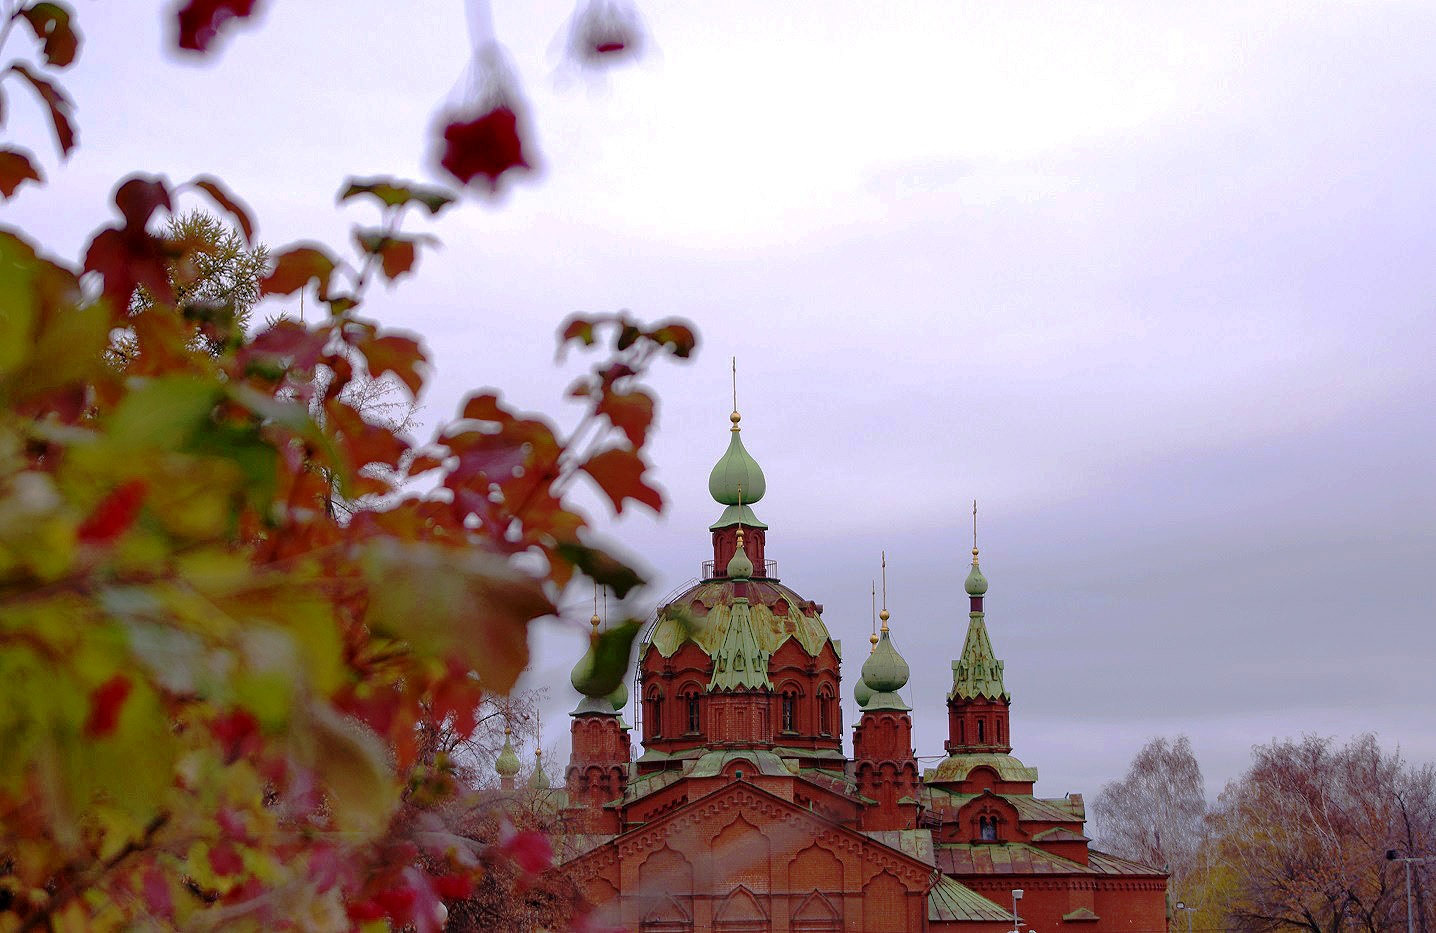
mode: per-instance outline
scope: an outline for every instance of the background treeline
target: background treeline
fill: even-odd
[[[1309,930],[1318,933],[1405,930],[1408,924],[1407,865],[1395,858],[1436,856],[1436,768],[1405,762],[1398,751],[1384,751],[1373,734],[1364,734],[1342,745],[1330,738],[1311,736],[1255,746],[1249,769],[1226,785],[1214,803],[1207,801],[1201,770],[1187,737],[1153,739],[1137,754],[1125,779],[1106,784],[1091,805],[1095,840],[1100,849],[1170,869],[1172,928],[1231,931]],[[1411,926],[1420,931],[1436,930],[1436,898],[1431,897],[1430,874],[1436,860],[1409,863]],[[1196,910],[1188,915],[1175,908],[1179,902]]]

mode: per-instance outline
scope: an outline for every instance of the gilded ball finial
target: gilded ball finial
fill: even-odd
[[[596,613],[594,613],[590,620],[590,624],[596,634],[601,624],[600,616]]]
[[[738,425],[741,420],[741,415],[736,409],[730,413],[730,420],[735,427]]]
[[[875,649],[879,641],[879,637],[875,632],[870,635],[870,643],[872,647],[870,651]]]

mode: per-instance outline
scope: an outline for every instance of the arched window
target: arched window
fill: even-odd
[[[648,733],[651,737],[656,738],[662,737],[663,733],[662,723],[663,707],[663,696],[656,688],[649,695],[648,704],[649,708],[646,722]]]
[[[966,744],[965,729],[965,721],[959,719],[958,724],[958,743],[964,745]]]
[[[979,822],[980,834],[980,838],[985,841],[997,841],[997,820],[995,816],[993,817],[980,817]]]
[[[980,745],[985,743],[984,730],[984,720],[979,719],[977,722],[977,743]]]
[[[1003,741],[1003,727],[1000,719],[995,722],[997,744],[1001,744]]]
[[[701,732],[701,723],[699,701],[699,696],[695,693],[689,693],[686,697],[687,725],[687,732],[691,734]]]
[[[796,695],[790,690],[784,692],[781,699],[782,705],[782,732],[792,732],[796,731],[795,721]]]
[[[826,736],[832,734],[831,714],[832,698],[826,686],[820,689],[818,701],[819,734]]]

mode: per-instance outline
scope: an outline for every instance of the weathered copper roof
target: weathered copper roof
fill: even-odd
[[[938,867],[945,873],[961,875],[984,874],[1084,874],[1093,872],[1089,867],[1024,843],[986,844],[944,845],[939,847],[936,854]]]
[[[729,580],[708,580],[696,584],[659,610],[659,618],[648,640],[665,657],[671,657],[685,641],[691,640],[710,656],[721,645],[732,617],[736,586],[742,586],[746,591],[751,628],[758,648],[770,655],[792,637],[809,656],[817,656],[830,636],[821,618],[821,606],[803,598],[789,588],[773,580],[756,579],[740,583]]]
[[[865,831],[865,835],[890,847],[898,850],[931,866],[936,866],[933,840],[931,831],[924,829],[911,829],[909,830],[873,830]]]
[[[1011,922],[1011,914],[1007,909],[989,900],[952,878],[942,875],[934,885],[928,896],[928,921],[970,921]]]
[[[974,768],[984,766],[992,768],[1002,780],[1009,781],[1034,782],[1038,780],[1038,769],[1025,766],[1020,760],[1010,755],[989,753],[951,754],[935,768],[927,770],[924,775],[924,782],[955,782],[964,780]]]
[[[1089,864],[1092,870],[1106,874],[1143,875],[1163,875],[1167,874],[1160,869],[1093,849],[1088,848]]]

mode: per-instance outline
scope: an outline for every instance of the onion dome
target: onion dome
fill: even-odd
[[[761,468],[746,450],[741,440],[740,415],[735,410],[730,417],[733,423],[729,446],[710,474],[709,484],[710,494],[720,504],[736,507],[742,504],[752,504],[762,499],[766,491],[766,482]]]
[[[971,569],[965,581],[965,591],[971,597],[982,597],[988,589],[988,582],[978,566],[978,551],[975,547],[972,551],[973,558]]]
[[[543,767],[541,750],[535,748],[535,759],[533,771],[527,783],[528,788],[532,790],[548,790],[551,786],[549,778]]]
[[[517,775],[521,768],[521,763],[511,742],[509,731],[506,727],[504,745],[495,762],[495,770],[503,778],[512,778]]]
[[[621,711],[627,704],[629,696],[628,689],[624,683],[620,680],[619,684],[612,693],[608,695],[607,699],[611,704],[615,712]]]
[[[726,569],[728,578],[732,580],[746,580],[751,578],[754,568],[752,561],[747,555],[744,546],[742,528],[740,524],[737,534],[735,553],[730,560]]]
[[[892,643],[886,622],[888,615],[885,609],[881,616],[884,624],[879,642],[861,669],[861,679],[872,692],[872,696],[863,706],[865,710],[892,709],[905,711],[909,709],[896,693],[905,686],[910,676],[910,667],[897,651]]]
[[[854,688],[853,694],[859,708],[864,708],[874,695],[874,691],[867,685],[866,681],[859,677]]]

